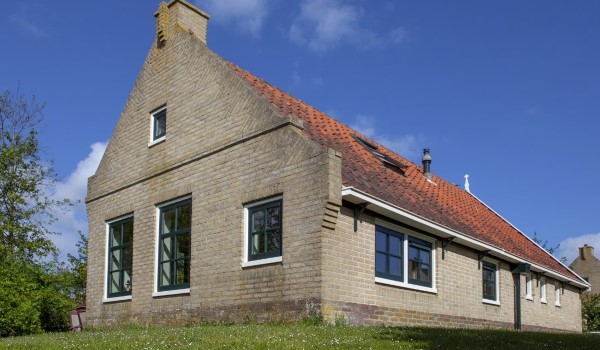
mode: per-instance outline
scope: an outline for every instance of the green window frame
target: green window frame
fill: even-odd
[[[282,225],[283,211],[282,200],[278,199],[263,204],[247,207],[248,213],[248,233],[248,261],[254,261],[282,256]]]
[[[131,295],[132,291],[132,268],[133,242],[134,222],[133,217],[128,217],[108,224],[108,249],[107,294],[108,298],[127,296]]]
[[[155,141],[165,136],[166,136],[166,132],[167,112],[166,106],[160,109],[152,114],[152,124],[153,128],[152,133],[152,141]]]
[[[408,279],[409,283],[428,287],[432,287],[432,244],[423,240],[410,236],[408,238]]]
[[[491,262],[483,261],[482,264],[482,283],[483,299],[497,301],[497,266]]]
[[[403,256],[403,247],[404,235],[389,229],[378,226],[376,228],[375,249],[376,253],[375,260],[375,273],[376,277],[379,277],[403,282],[403,273],[404,269]]]
[[[158,279],[157,284],[159,292],[172,290],[189,288],[190,284],[190,266],[191,244],[191,226],[192,204],[190,199],[168,205],[160,208],[159,225]]]

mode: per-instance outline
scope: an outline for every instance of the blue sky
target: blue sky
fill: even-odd
[[[472,1],[262,0],[199,0],[192,2],[210,14],[208,46],[218,54],[384,144],[419,164],[423,147],[431,148],[432,172],[463,187],[465,174],[469,174],[471,191],[528,236],[536,232],[551,245],[562,244],[558,255],[574,259],[577,247],[588,242],[600,250],[599,187],[600,117],[600,1]],[[14,90],[19,86],[24,95],[34,94],[47,104],[41,139],[46,157],[53,160],[62,181],[57,188],[58,195],[83,200],[87,176],[93,174],[153,40],[155,22],[153,15],[160,1],[61,1],[22,0],[4,2],[0,29],[4,32],[0,68],[0,88]],[[56,229],[64,233],[55,240],[64,253],[75,251],[76,229],[87,230],[83,204],[61,217]]]

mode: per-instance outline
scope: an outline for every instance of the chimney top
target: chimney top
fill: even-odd
[[[584,246],[579,248],[579,255],[581,260],[585,260],[590,257],[593,257],[594,255],[594,248],[591,246],[587,244],[584,244]]]
[[[426,147],[423,151],[422,163],[423,165],[423,173],[426,178],[430,181],[432,180],[432,176],[430,171],[430,167],[432,160],[431,156],[430,155],[430,149]]]
[[[177,27],[194,35],[199,39],[206,44],[207,40],[207,26],[210,16],[206,13],[188,2],[183,0],[173,0],[168,3],[161,2],[157,11],[154,15],[156,18],[156,27],[157,43],[160,45],[165,45],[171,35]]]

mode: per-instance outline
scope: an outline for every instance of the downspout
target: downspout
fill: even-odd
[[[521,275],[530,273],[530,269],[531,265],[527,263],[521,263],[512,269],[513,277],[515,280],[515,289],[514,316],[514,328],[519,331],[522,330],[522,325],[521,302]]]

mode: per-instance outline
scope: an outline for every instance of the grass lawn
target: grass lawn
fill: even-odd
[[[600,335],[582,334],[557,334],[486,330],[407,328],[315,325],[303,323],[282,323],[280,324],[206,325],[166,328],[138,326],[129,326],[122,328],[89,329],[79,333],[58,333],[0,339],[0,348],[23,349],[216,349],[407,349],[577,349],[600,349]]]

